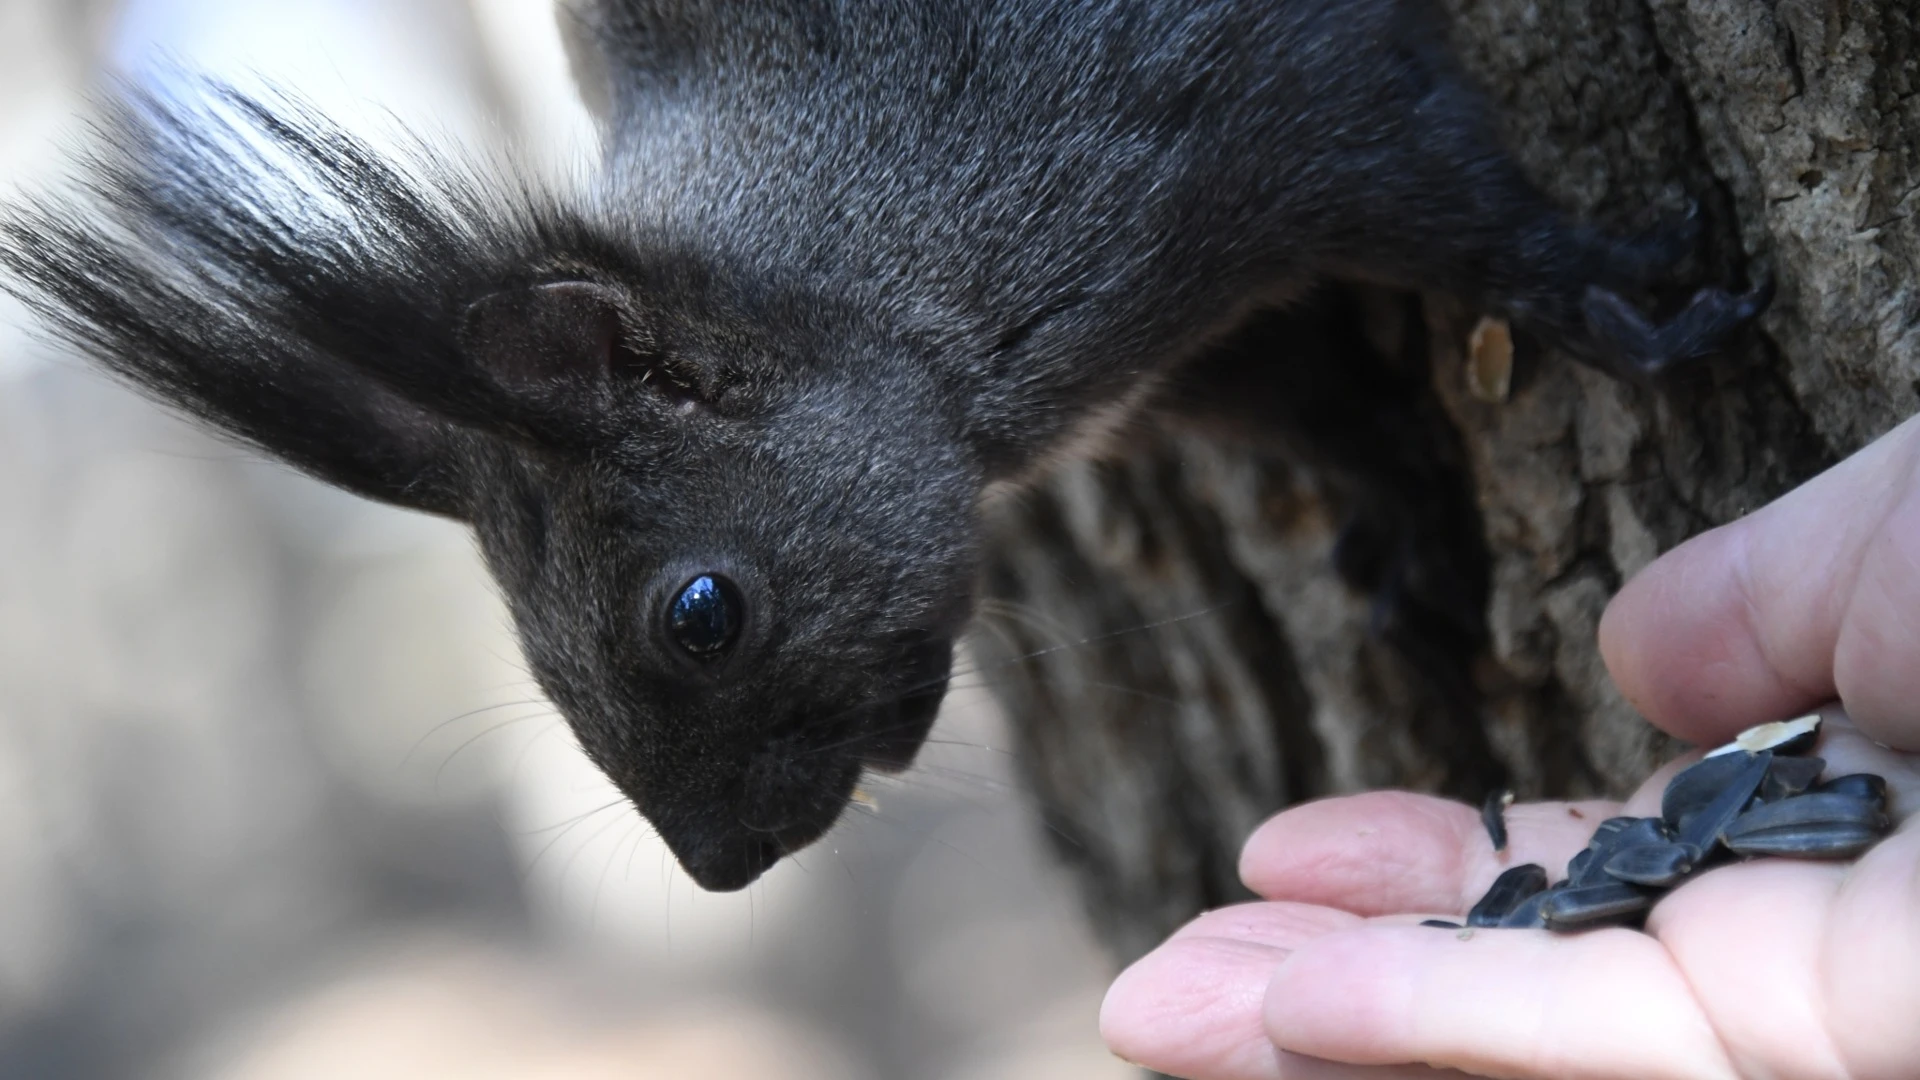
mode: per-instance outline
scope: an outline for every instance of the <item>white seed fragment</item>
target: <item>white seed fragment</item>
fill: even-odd
[[[1751,753],[1780,749],[1786,753],[1792,753],[1804,747],[1787,748],[1792,744],[1804,740],[1809,746],[1816,735],[1821,724],[1820,716],[1816,713],[1789,720],[1762,724],[1742,732],[1731,742],[1709,752],[1706,756],[1713,757],[1744,750]]]

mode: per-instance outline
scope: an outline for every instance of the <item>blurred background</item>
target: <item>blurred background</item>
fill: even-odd
[[[525,675],[502,610],[462,529],[351,499],[199,434],[36,339],[22,311],[0,296],[0,976],[0,1078],[753,1078],[757,1080],[1096,1080],[1133,1075],[1100,1047],[1094,1018],[1108,972],[1010,779],[997,718],[980,692],[955,693],[922,766],[875,789],[876,806],[741,895],[702,894],[588,764]],[[356,125],[407,124],[469,148],[515,145],[555,170],[590,168],[593,134],[566,74],[549,0],[0,0],[0,188],[10,193],[61,177],[104,72],[156,84],[192,71],[290,86]]]

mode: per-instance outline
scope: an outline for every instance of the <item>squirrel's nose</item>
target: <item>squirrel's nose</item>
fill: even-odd
[[[691,850],[675,851],[684,869],[704,889],[715,892],[730,892],[742,889],[756,881],[785,854],[785,849],[773,835],[741,830],[730,835],[717,837]]]
[[[688,873],[702,888],[712,891],[735,891],[751,884],[787,854],[802,849],[830,829],[850,800],[851,783],[846,785],[847,794],[830,794],[839,787],[831,777],[806,778],[790,776],[754,785],[751,780],[731,818],[719,807],[697,836],[677,838],[661,832]]]
[[[703,888],[712,891],[736,891],[752,883],[785,856],[810,845],[833,826],[850,801],[861,770],[860,762],[842,753],[804,753],[775,740],[745,760],[726,787],[681,800],[648,816],[688,874]]]

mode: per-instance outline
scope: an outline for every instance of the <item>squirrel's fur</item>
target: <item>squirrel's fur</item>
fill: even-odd
[[[120,377],[316,476],[367,496],[471,522],[509,602],[533,670],[589,751],[706,886],[735,889],[833,824],[863,769],[909,762],[945,689],[953,640],[967,617],[977,557],[975,503],[988,483],[1016,476],[1247,318],[1330,276],[1450,292],[1596,364],[1631,374],[1707,349],[1766,301],[1708,290],[1673,324],[1652,326],[1609,290],[1646,283],[1684,252],[1671,243],[1621,243],[1568,221],[1541,198],[1491,136],[1482,104],[1450,67],[1424,5],[1404,0],[580,0],[562,11],[586,96],[602,103],[606,167],[590,189],[556,194],[420,153],[398,163],[306,109],[229,94],[203,109],[128,94],[109,118],[83,195],[14,210],[0,231],[0,265],[51,325]],[[661,629],[681,585],[704,573],[736,584],[744,619],[723,661],[690,663]]]

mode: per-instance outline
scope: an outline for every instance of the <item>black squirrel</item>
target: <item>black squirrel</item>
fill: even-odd
[[[1410,0],[579,0],[562,8],[584,94],[601,105],[606,168],[590,188],[560,194],[422,153],[397,161],[300,106],[228,93],[201,109],[128,92],[110,115],[83,196],[17,207],[0,226],[0,266],[52,327],[122,378],[304,471],[364,496],[470,522],[508,601],[533,672],[590,753],[706,888],[739,889],[835,823],[865,769],[904,769],[928,734],[971,603],[978,553],[976,503],[989,484],[1017,478],[1093,425],[1134,408],[1212,341],[1330,276],[1450,292],[1615,375],[1643,379],[1709,350],[1765,307],[1769,290],[1702,290],[1672,321],[1655,325],[1619,296],[1658,281],[1693,245],[1688,227],[1626,242],[1571,222],[1547,203],[1490,134],[1484,106],[1449,63],[1433,12]]]

